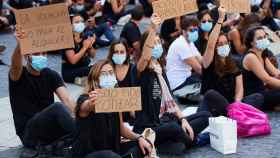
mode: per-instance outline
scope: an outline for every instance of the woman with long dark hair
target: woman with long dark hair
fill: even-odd
[[[156,135],[155,145],[157,146],[168,141],[180,142],[184,143],[187,148],[193,146],[197,136],[202,130],[208,126],[208,117],[211,115],[207,112],[203,112],[192,115],[188,117],[184,117],[178,106],[172,97],[168,81],[164,69],[162,59],[163,50],[160,38],[156,33],[156,29],[160,23],[160,19],[154,14],[152,17],[152,27],[149,31],[144,33],[141,40],[141,47],[142,53],[137,65],[137,82],[141,88],[142,100],[142,111],[136,113],[136,119],[134,127],[134,131],[141,132],[146,128],[151,128],[155,131]]]

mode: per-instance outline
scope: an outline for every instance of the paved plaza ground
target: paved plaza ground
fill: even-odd
[[[280,113],[274,113],[270,112],[269,115],[271,121],[272,129],[272,134],[268,136],[264,136],[251,138],[241,139],[238,140],[238,146],[237,153],[235,154],[224,156],[214,150],[209,146],[199,148],[190,150],[179,156],[167,155],[161,155],[161,157],[168,158],[178,157],[179,158],[244,158],[280,158]],[[0,158],[17,158],[20,152],[22,146],[19,140],[15,134],[11,110],[8,97],[8,78],[7,80],[9,66],[2,66],[1,64],[0,69]],[[5,45],[7,48],[0,57],[5,63],[10,64],[10,58],[13,51],[16,45],[16,42],[11,32],[2,32],[0,35],[0,45]],[[61,56],[57,54],[49,55],[49,66],[56,71],[60,72]],[[75,97],[81,92],[81,87],[73,85],[67,84],[72,96]],[[98,50],[97,57],[93,62],[99,59],[105,58],[107,54],[108,48],[103,48]],[[141,26],[141,30],[144,30],[147,26],[149,22],[145,19]],[[117,27],[114,32],[118,38],[118,36],[121,28]]]

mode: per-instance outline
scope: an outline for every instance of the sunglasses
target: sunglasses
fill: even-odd
[[[212,20],[203,20],[202,23],[206,23],[209,22],[210,23],[214,21]]]

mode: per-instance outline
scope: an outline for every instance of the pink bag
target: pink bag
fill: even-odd
[[[237,131],[238,137],[248,137],[253,136],[270,134],[271,132],[271,127],[269,123],[269,120],[266,114],[263,112],[250,105],[240,102],[234,102],[227,107],[229,117],[237,121]]]

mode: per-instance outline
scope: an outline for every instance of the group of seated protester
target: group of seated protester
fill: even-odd
[[[9,90],[10,100],[16,132],[24,147],[21,154],[22,158],[63,156],[68,158],[128,158],[157,157],[153,153],[155,148],[174,143],[178,143],[184,146],[185,150],[198,146],[199,137],[209,124],[208,118],[227,114],[227,106],[234,102],[243,102],[262,110],[278,110],[280,103],[280,72],[277,67],[277,59],[269,48],[272,43],[280,41],[277,32],[280,26],[280,2],[272,0],[252,1],[252,14],[228,14],[224,7],[214,7],[216,2],[208,1],[198,1],[199,10],[197,14],[185,15],[164,21],[156,14],[152,13],[151,4],[153,0],[139,0],[142,6],[137,5],[130,11],[125,10],[126,6],[133,1],[123,0],[67,0],[71,17],[75,47],[70,49],[62,50],[62,78],[58,72],[48,68],[47,52],[41,52],[33,54],[21,53],[19,41],[13,54],[9,74]],[[95,106],[99,96],[97,89],[118,88],[121,87],[141,87],[141,95],[142,111],[95,113]],[[198,107],[196,113],[186,116],[179,106],[177,93],[184,93],[183,89],[194,84],[201,84],[199,94],[203,96],[197,103]],[[75,103],[72,99],[64,81],[72,83],[79,77],[84,77],[83,91]],[[119,38],[114,37],[112,27],[122,16],[131,15],[131,19],[124,25]],[[9,4],[14,8],[19,9],[34,5],[33,0],[24,1],[18,0],[11,0]],[[108,54],[106,58],[93,63],[91,59],[95,57],[98,48],[108,46]],[[149,128],[155,132],[155,138],[154,142],[144,137],[142,133]],[[147,29],[142,33],[140,29],[140,24],[145,15],[151,22]],[[21,27],[16,27],[15,36],[18,41],[27,37]],[[44,0],[35,2],[43,5],[62,1]],[[99,12],[104,15],[105,21],[94,16]],[[55,102],[54,93],[58,96],[60,102]],[[186,97],[187,93],[179,96]],[[132,129],[127,127],[128,122]]]

